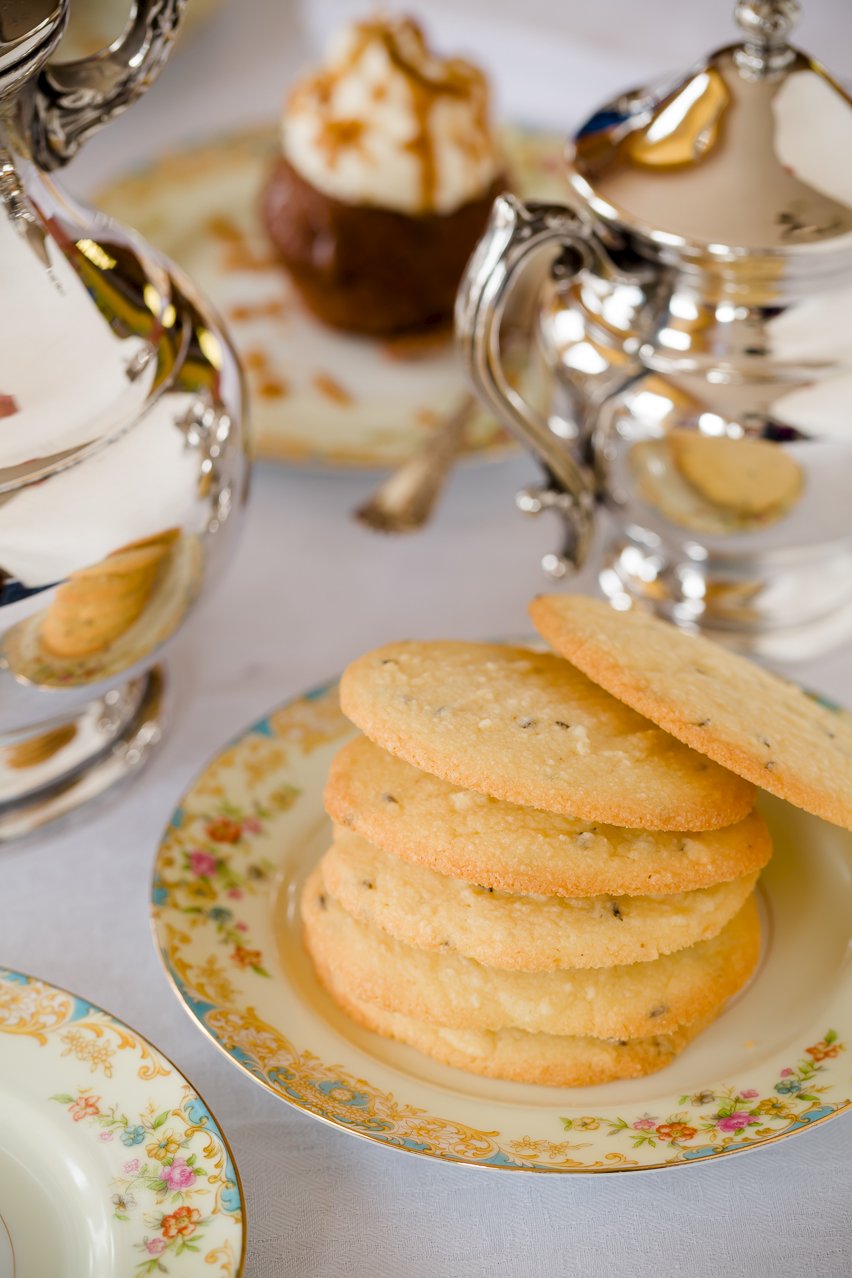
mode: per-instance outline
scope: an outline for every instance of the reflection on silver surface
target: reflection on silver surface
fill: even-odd
[[[745,43],[721,50],[666,87],[628,93],[596,112],[570,145],[567,173],[574,214],[555,206],[534,209],[536,220],[563,229],[549,240],[564,250],[542,291],[535,338],[553,378],[549,430],[613,512],[617,531],[600,581],[619,607],[639,598],[684,625],[702,625],[755,652],[808,655],[813,646],[852,634],[852,511],[847,493],[852,451],[852,183],[848,158],[852,141],[852,100],[823,68],[786,43],[797,8],[787,0],[742,0],[736,15],[748,33]],[[499,374],[499,307],[506,299],[494,280],[515,272],[536,249],[522,205],[508,235],[493,225],[468,268],[457,313],[459,338],[476,386],[520,438],[543,458],[569,506],[569,527],[589,517],[540,445],[541,420],[516,399],[507,409]],[[560,576],[566,569],[565,551],[547,560]],[[824,624],[843,615],[844,628]]]
[[[675,264],[744,263],[746,277],[755,278],[757,259],[769,262],[791,246],[812,246],[816,259],[837,252],[849,253],[852,228],[848,149],[852,127],[852,100],[824,67],[781,40],[762,67],[756,54],[744,65],[742,44],[720,49],[665,86],[625,94],[599,109],[581,128],[569,146],[568,180],[575,198],[608,227],[640,236],[639,252],[653,245],[655,255]]]
[[[47,170],[59,167],[71,159],[85,139],[132,103],[156,78],[170,51],[187,0],[137,0],[128,10],[128,20],[124,32],[112,45],[92,57],[46,65],[41,69],[30,124],[33,151],[38,163]]]
[[[16,98],[21,65],[5,71],[6,30],[0,23],[0,94],[7,109],[0,113],[0,250],[5,297],[0,319],[0,815],[0,833],[42,820],[31,804],[33,792],[66,793],[65,783],[125,737],[151,667],[220,563],[244,500],[248,471],[241,378],[237,361],[218,320],[175,268],[152,251],[135,233],[69,199],[33,158],[57,167],[95,125],[124,107],[152,78],[169,44],[181,3],[146,0],[138,5],[126,36],[105,58],[41,69],[38,90]],[[38,40],[33,37],[28,73],[34,77],[61,32],[67,5],[57,4]],[[132,763],[124,748],[99,775],[114,777]],[[75,785],[81,798],[97,786]],[[44,801],[38,811],[59,810]]]
[[[136,774],[161,739],[164,723],[164,694],[162,672],[156,666],[145,675],[88,702],[72,719],[57,727],[0,747],[0,843],[29,836],[48,822],[59,819]]]
[[[671,522],[694,533],[725,534],[760,528],[787,516],[803,491],[803,471],[788,453],[766,441],[717,436],[676,428],[662,438],[650,438],[634,443],[625,456],[631,482],[647,506]]]

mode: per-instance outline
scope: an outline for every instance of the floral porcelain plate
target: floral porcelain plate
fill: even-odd
[[[852,1106],[852,971],[846,955],[852,929],[852,835],[768,797],[763,805],[777,849],[761,883],[765,946],[758,973],[722,1016],[668,1068],[648,1078],[579,1089],[553,1089],[480,1078],[444,1066],[360,1028],[339,1012],[315,980],[301,943],[297,901],[304,880],[331,839],[320,796],[331,757],[355,731],[341,714],[334,684],[285,705],[244,733],[206,768],[175,813],[156,859],[152,905],[155,933],[168,974],[188,1012],[238,1067],[291,1104],[338,1127],[396,1149],[457,1163],[536,1172],[599,1172],[683,1166],[766,1145],[831,1118]]]
[[[222,311],[246,371],[256,449],[264,458],[325,468],[385,468],[403,461],[466,396],[467,384],[449,336],[381,341],[342,334],[323,326],[304,309],[284,270],[276,263],[258,215],[260,190],[279,146],[277,131],[270,126],[221,138],[160,158],[152,167],[111,184],[96,196],[98,207],[134,227],[184,269]],[[527,197],[556,198],[565,191],[560,168],[562,141],[550,135],[514,129],[504,133],[504,148],[516,188]],[[501,456],[510,445],[502,428],[486,412],[477,410],[467,429],[468,454],[479,458]]]
[[[124,1278],[153,1274],[182,1278],[231,1278],[244,1272],[245,1237],[240,1183],[227,1142],[203,1100],[175,1067],[142,1037],[104,1011],[59,988],[0,967],[0,1278],[74,1278],[78,1275]]]

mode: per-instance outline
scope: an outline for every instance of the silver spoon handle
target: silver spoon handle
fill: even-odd
[[[464,443],[466,429],[476,409],[476,399],[471,395],[466,395],[438,430],[429,436],[419,450],[395,470],[381,483],[369,500],[355,511],[355,518],[371,529],[386,532],[414,531],[426,523],[447,477]]]

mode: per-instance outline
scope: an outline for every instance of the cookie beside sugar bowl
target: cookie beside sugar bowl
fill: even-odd
[[[756,970],[762,938],[754,887],[772,852],[768,829],[754,805],[754,784],[852,829],[852,728],[794,687],[709,642],[678,632],[668,623],[578,596],[538,598],[531,609],[536,626],[562,656],[503,645],[443,642],[393,643],[357,659],[343,675],[340,703],[364,735],[345,745],[332,764],[324,799],[335,828],[332,845],[305,886],[302,901],[305,941],[320,980],[338,1005],[360,1024],[468,1072],[531,1083],[575,1086],[647,1074],[665,1066],[720,1013]]]

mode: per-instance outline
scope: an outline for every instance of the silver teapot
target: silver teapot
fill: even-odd
[[[137,770],[161,735],[164,675],[155,664],[208,582],[216,582],[244,501],[248,471],[241,376],[237,360],[217,317],[184,276],[134,232],[70,198],[51,177],[93,131],[125,108],[151,83],[167,56],[183,7],[182,0],[136,0],[123,35],[99,55],[63,64],[50,60],[67,24],[68,0],[20,0],[0,7],[0,277],[4,283],[0,324],[0,840],[28,833]]]
[[[545,485],[519,493],[519,506],[530,513],[554,508],[564,520],[564,544],[542,562],[551,577],[565,576],[588,556],[598,505],[605,506],[600,587],[618,609],[638,604],[772,661],[804,658],[852,636],[852,99],[824,68],[787,42],[799,10],[795,0],[742,0],[734,13],[745,35],[664,85],[628,92],[599,109],[568,144],[566,205],[526,204],[509,195],[500,198],[461,285],[456,314],[458,339],[477,393],[547,467]],[[502,366],[500,334],[504,310],[527,265],[548,249],[557,251],[538,301],[533,336],[545,392],[536,400]]]

